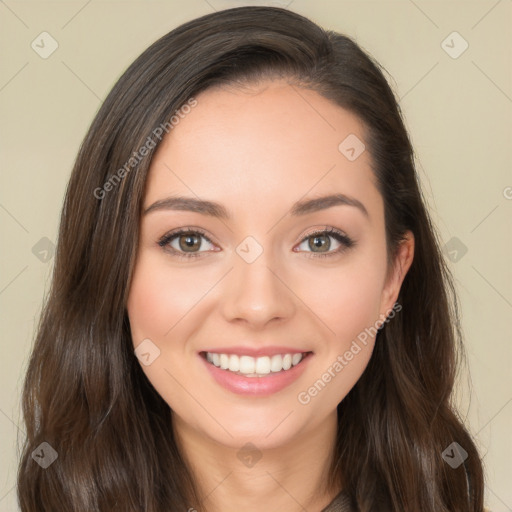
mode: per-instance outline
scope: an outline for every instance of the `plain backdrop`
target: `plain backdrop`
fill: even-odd
[[[447,1],[413,0],[386,1],[300,0],[277,2],[253,2],[212,0],[170,1],[6,1],[0,2],[0,141],[1,147],[0,228],[2,248],[0,252],[1,363],[0,376],[0,511],[18,511],[14,486],[17,467],[17,438],[24,436],[19,407],[20,389],[44,295],[48,288],[53,262],[52,254],[64,192],[79,145],[100,104],[122,72],[153,41],[185,21],[213,11],[243,5],[277,5],[306,15],[324,27],[350,35],[385,67],[401,105],[414,144],[422,187],[458,286],[469,365],[461,374],[456,395],[462,417],[474,436],[484,458],[487,476],[486,503],[495,512],[512,511],[512,448],[511,444],[512,396],[511,345],[512,281],[511,262],[512,164],[512,0]]]

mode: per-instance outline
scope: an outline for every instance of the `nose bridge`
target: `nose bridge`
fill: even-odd
[[[244,319],[249,323],[263,325],[275,318],[286,318],[292,316],[294,309],[293,296],[281,280],[286,281],[283,277],[279,278],[280,267],[274,259],[272,250],[263,247],[254,237],[247,237],[237,247],[233,255],[233,270],[230,274],[224,304],[224,314],[227,320]]]

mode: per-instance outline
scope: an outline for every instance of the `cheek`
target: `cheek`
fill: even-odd
[[[159,349],[158,355],[149,365],[141,364],[141,368],[155,389],[168,404],[179,405],[183,399],[180,395],[180,388],[172,378],[176,373],[176,366],[173,362],[184,356],[185,343],[180,343],[180,339],[185,341],[190,333],[190,326],[183,320],[200,300],[211,284],[199,285],[197,280],[191,283],[190,274],[179,270],[175,267],[171,269],[162,260],[161,256],[147,251],[138,259],[132,281],[127,304],[133,346],[137,347],[143,340],[148,339]],[[150,347],[149,352],[157,349]],[[183,383],[186,379],[179,377]]]
[[[323,325],[327,326],[324,349],[319,356],[318,364],[313,373],[313,377],[300,392],[297,398],[300,404],[307,405],[312,403],[319,417],[336,407],[347,395],[360,378],[370,360],[374,345],[376,333],[375,323],[379,318],[381,271],[374,266],[370,269],[366,266],[348,265],[337,273],[327,272],[314,281],[317,285],[308,293],[308,306],[321,318]]]
[[[385,269],[376,258],[372,260],[368,261],[361,259],[346,265],[341,265],[335,272],[331,269],[324,269],[316,274],[313,282],[309,281],[309,287],[304,287],[301,296],[307,297],[307,305],[313,310],[329,329],[332,335],[343,344],[348,343],[362,331],[366,328],[373,326],[379,317],[381,295]]]
[[[190,274],[186,274],[175,268],[171,269],[162,264],[161,258],[154,257],[150,254],[145,254],[138,260],[131,286],[127,306],[133,340],[135,345],[145,338],[153,339],[162,341],[166,335],[187,313],[200,299],[204,292],[198,282],[190,283]]]

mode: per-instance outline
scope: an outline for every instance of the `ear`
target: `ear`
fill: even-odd
[[[393,266],[388,274],[385,286],[382,292],[381,299],[381,309],[380,313],[385,317],[393,307],[398,297],[401,286],[406,275],[412,263],[414,255],[414,236],[411,231],[407,231],[404,236],[404,240],[400,242]]]

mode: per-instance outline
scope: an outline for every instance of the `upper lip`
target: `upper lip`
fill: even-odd
[[[217,347],[203,350],[206,352],[222,354],[232,354],[240,356],[247,355],[255,358],[267,356],[271,357],[278,354],[290,354],[310,352],[310,351],[302,349],[283,346],[277,346],[257,347],[259,348],[244,346],[233,346],[229,347]]]

